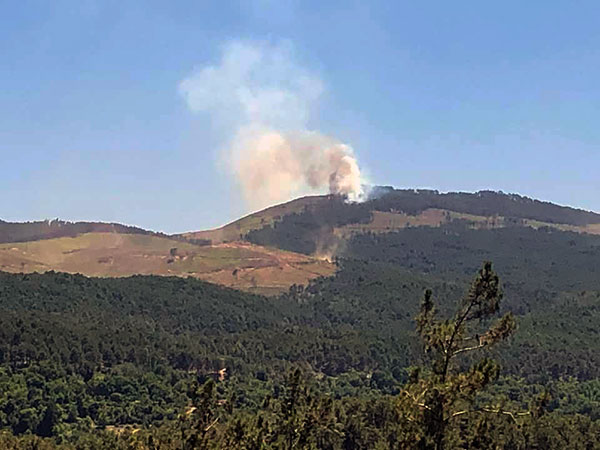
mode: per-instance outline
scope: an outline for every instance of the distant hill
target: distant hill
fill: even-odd
[[[396,210],[411,214],[415,214],[430,208],[436,208],[482,216],[500,216],[511,218],[527,219],[550,223],[583,226],[594,224],[600,224],[600,214],[537,200],[516,194],[507,194],[502,192],[488,191],[481,191],[474,193],[442,193],[432,190],[397,190],[389,188],[383,193],[365,204],[372,205],[372,209],[383,211]]]
[[[430,190],[400,190],[378,187],[368,201],[361,203],[346,203],[343,198],[333,196],[309,197],[303,199],[303,208],[275,220],[263,220],[263,211],[250,216],[254,224],[263,223],[260,228],[255,227],[246,233],[242,238],[255,244],[274,247],[307,254],[330,253],[352,234],[370,232],[387,232],[408,227],[421,226],[439,226],[456,221],[465,222],[474,228],[498,228],[520,226],[535,228],[551,227],[558,230],[594,234],[600,234],[600,214],[540,201],[513,194],[505,194],[501,192],[483,191],[475,193],[441,193]]]
[[[452,225],[475,230],[489,230],[519,227],[591,234],[600,234],[600,214],[539,201],[517,195],[486,191],[475,193],[441,193],[429,190],[399,190],[389,187],[374,187],[368,202],[348,203],[342,197],[329,195],[304,197],[251,214],[218,229],[185,233],[171,236],[117,223],[49,221],[18,223],[0,221],[0,271],[15,272],[42,272],[51,270],[105,277],[118,277],[141,274],[189,276],[240,289],[270,294],[285,292],[292,285],[305,284],[318,277],[334,274],[335,266],[329,262],[336,256],[349,256],[348,245],[355,236],[392,233],[417,227],[447,228]],[[371,251],[374,257],[379,250],[376,245]]]
[[[0,220],[0,243],[15,242],[22,242],[63,237],[73,237],[85,233],[100,232],[104,233],[139,234],[159,234],[136,227],[124,225],[116,223],[90,222],[71,222],[59,220],[51,220],[17,223]]]

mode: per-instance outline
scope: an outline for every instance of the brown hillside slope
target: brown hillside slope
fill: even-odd
[[[238,241],[242,239],[244,235],[250,231],[259,229],[272,224],[287,215],[304,211],[307,208],[316,207],[328,199],[331,196],[323,195],[318,196],[309,196],[303,197],[256,212],[216,229],[183,233],[177,236],[187,239],[198,240],[208,240],[215,244],[226,242]]]
[[[29,242],[0,244],[0,270],[8,272],[43,272],[51,270],[102,277],[121,277],[137,274],[193,277],[239,289],[269,294],[279,293],[286,290],[293,284],[305,284],[314,277],[331,275],[335,271],[333,264],[295,253],[265,248],[247,243],[238,242],[206,246],[202,246],[158,236],[135,234],[103,233],[87,233],[74,237],[66,237]]]

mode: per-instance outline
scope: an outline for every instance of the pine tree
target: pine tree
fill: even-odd
[[[509,312],[490,326],[490,319],[498,313],[500,302],[503,296],[498,276],[492,269],[491,263],[486,262],[475,278],[453,317],[446,319],[438,318],[430,290],[426,290],[416,322],[418,334],[424,342],[425,351],[431,359],[431,366],[426,370],[415,369],[406,388],[402,391],[400,405],[407,419],[418,426],[417,438],[420,448],[440,450],[459,438],[452,427],[457,421],[475,412],[486,412],[504,413],[499,408],[475,408],[475,395],[497,378],[499,371],[498,363],[485,358],[477,362],[468,370],[462,370],[459,361],[461,357],[482,349],[490,347],[508,338],[515,329],[515,319]]]
[[[204,449],[208,448],[215,426],[219,419],[217,412],[216,385],[211,378],[203,386],[194,385],[191,393],[192,403],[193,406],[185,413],[180,417],[181,427],[181,434],[184,449]]]

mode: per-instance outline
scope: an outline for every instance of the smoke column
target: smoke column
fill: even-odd
[[[326,192],[345,195],[350,201],[360,201],[363,195],[360,169],[351,147],[333,138],[308,129],[308,119],[323,91],[323,82],[295,63],[291,46],[284,44],[233,42],[224,47],[218,64],[201,67],[180,83],[179,89],[191,111],[208,113],[213,123],[224,135],[223,156],[226,164],[242,190],[243,197],[251,208],[258,209],[284,201],[297,196]]]

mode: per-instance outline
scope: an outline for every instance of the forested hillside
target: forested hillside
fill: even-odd
[[[366,224],[372,220],[374,212],[400,213],[411,216],[416,216],[428,210],[434,209],[464,214],[478,218],[502,218],[505,226],[530,226],[533,222],[537,227],[545,225],[562,226],[585,232],[591,231],[600,232],[600,214],[539,201],[513,194],[505,194],[500,192],[484,191],[476,193],[443,193],[427,190],[400,190],[378,187],[373,192],[369,200],[361,203],[347,203],[340,196],[314,197],[314,203],[305,205],[303,210],[282,216],[279,220],[270,222],[246,233],[245,238],[254,243],[308,254],[312,254],[326,247],[337,247],[341,243],[335,230],[349,224]]]
[[[0,448],[237,448],[241,449],[308,448],[347,449],[378,448],[432,448],[441,435],[448,448],[547,449],[600,448],[600,235],[567,231],[548,225],[524,226],[518,220],[561,220],[590,225],[594,214],[491,193],[493,209],[474,212],[512,217],[500,227],[474,227],[470,220],[445,220],[434,226],[416,226],[349,234],[343,241],[333,232],[337,226],[370,221],[374,201],[378,210],[418,212],[433,207],[473,210],[481,197],[404,191],[384,195],[362,205],[350,205],[335,197],[320,197],[321,210],[313,205],[249,233],[248,239],[267,239],[270,245],[311,253],[333,235],[337,273],[292,288],[275,298],[249,294],[189,278],[143,276],[99,279],[64,273],[0,274]],[[482,278],[482,262],[491,260],[500,280],[499,290],[493,275],[481,286],[494,294],[483,295],[480,288],[469,287],[475,275]],[[435,351],[442,354],[455,347],[457,358],[442,371],[436,362]],[[451,332],[460,317],[470,320],[477,331],[469,335],[461,325]],[[491,302],[474,310],[462,307],[480,296]],[[511,320],[494,329],[494,317],[510,313]],[[456,334],[466,341],[450,343]]]
[[[190,433],[202,422],[206,428],[219,417],[207,439],[217,448],[228,439],[245,449],[251,439],[265,440],[255,448],[286,448],[273,443],[286,432],[276,427],[291,417],[285,406],[293,392],[298,403],[293,417],[307,426],[307,443],[336,428],[342,441],[321,436],[335,448],[405,448],[412,431],[395,405],[404,385],[411,380],[413,367],[428,364],[413,325],[424,289],[431,288],[442,314],[450,314],[483,260],[493,259],[504,289],[500,312],[513,311],[518,328],[512,339],[483,354],[501,362],[500,380],[478,396],[479,402],[500,403],[511,411],[531,411],[543,394],[543,416],[532,422],[531,415],[515,429],[509,417],[469,422],[464,435],[473,440],[512,436],[503,448],[529,448],[534,439],[556,441],[542,448],[572,448],[583,439],[596,439],[600,417],[600,332],[600,287],[597,274],[600,240],[598,236],[523,228],[474,230],[458,222],[439,228],[411,228],[392,233],[354,236],[338,260],[338,273],[305,286],[293,286],[288,294],[275,299],[246,294],[190,279],[143,277],[119,279],[94,279],[57,273],[0,276],[1,427],[17,436],[27,433],[55,437],[47,445],[92,442],[109,449],[136,439],[162,439],[159,434]],[[175,420],[191,406],[208,411],[201,419],[192,412],[184,422]],[[143,432],[117,434],[110,428],[127,426]],[[566,437],[554,436],[557,423],[566,430]],[[456,368],[466,370],[473,359],[467,357]],[[155,433],[145,429],[152,424],[163,424]],[[10,442],[26,438],[4,436]],[[201,386],[213,378],[216,384]],[[471,448],[490,448],[481,443]],[[256,436],[262,426],[265,436]]]
[[[394,209],[414,214],[429,208],[437,208],[483,216],[491,216],[495,215],[516,218],[537,220],[543,222],[577,225],[584,225],[600,223],[600,214],[588,211],[558,205],[529,198],[521,195],[492,191],[482,191],[474,193],[453,192],[445,193],[429,190],[397,190],[390,188],[379,189],[370,202],[372,209],[383,211]]]

